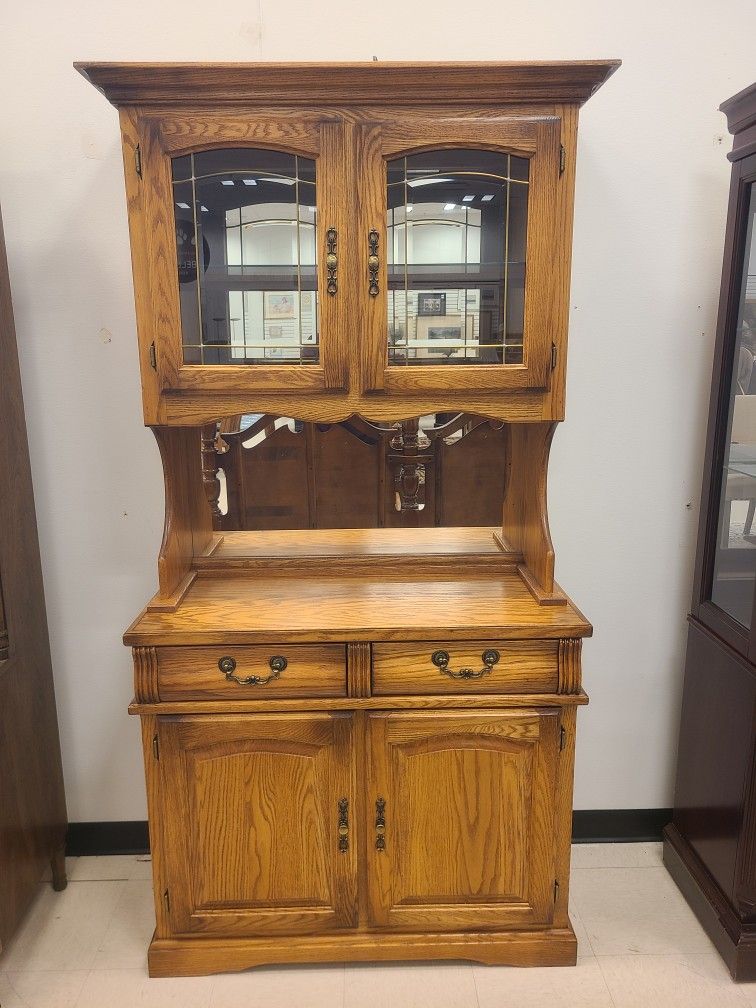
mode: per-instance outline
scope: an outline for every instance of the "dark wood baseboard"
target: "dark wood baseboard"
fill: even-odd
[[[663,827],[672,819],[671,809],[620,809],[616,810],[578,810],[573,813],[573,842],[633,842],[661,840]],[[68,828],[66,851],[68,856],[104,855],[113,854],[143,854],[149,852],[148,827],[146,821],[72,822]]]
[[[742,981],[756,981],[756,925],[744,925],[737,916],[727,898],[696,853],[674,825],[670,824],[664,830],[663,856],[665,865],[707,934],[718,950],[735,980]]]

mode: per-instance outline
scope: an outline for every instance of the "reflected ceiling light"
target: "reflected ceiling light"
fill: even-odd
[[[492,200],[496,197],[492,194],[488,194],[490,195],[485,195],[481,197],[481,201],[487,202]]]
[[[295,185],[295,180],[287,178],[275,178],[272,177],[260,179],[262,181],[281,184],[291,186]]]
[[[406,184],[410,187],[415,187],[440,183],[451,183],[453,180],[449,178],[423,178],[421,179],[417,179],[409,180]]]
[[[408,204],[405,209],[406,209],[406,213],[410,213],[412,212],[414,208],[413,205],[409,204]]]
[[[456,204],[452,203],[448,203],[444,205],[444,211],[452,211],[456,209]]]
[[[225,180],[221,180],[221,184],[224,186],[232,186],[234,185],[234,181],[229,179]]]
[[[184,202],[177,202],[176,205],[178,208],[185,209],[190,209],[190,205]]]
[[[242,180],[243,184],[247,186],[256,186],[258,182],[254,179],[249,178],[245,178],[243,179]]]
[[[206,206],[202,205],[201,204],[200,210],[201,208],[201,212],[209,212],[208,208]]]
[[[476,196],[472,195],[465,195],[462,199],[463,202],[470,202],[474,200]]]

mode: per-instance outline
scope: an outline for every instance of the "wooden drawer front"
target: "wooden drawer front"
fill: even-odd
[[[374,695],[448,694],[453,693],[521,693],[556,692],[558,685],[558,641],[543,640],[519,641],[414,642],[405,644],[377,644],[373,645],[372,690]],[[498,660],[493,664],[491,651],[498,653]],[[448,655],[448,664],[443,661],[444,655]],[[484,656],[489,658],[490,665],[485,663]]]
[[[346,697],[346,658],[344,645],[292,646],[273,644],[268,646],[163,647],[158,649],[158,683],[160,700],[197,699],[245,699],[307,697]],[[235,678],[228,678],[219,663]],[[285,659],[285,667],[280,669],[281,662],[275,659]],[[258,682],[236,682],[252,678]]]

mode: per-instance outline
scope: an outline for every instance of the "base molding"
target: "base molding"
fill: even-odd
[[[664,828],[663,860],[666,867],[707,934],[714,944],[725,962],[734,980],[743,981],[756,981],[756,925],[744,924],[735,912],[728,899],[695,851],[673,823]]]
[[[148,951],[149,976],[154,977],[191,976],[242,970],[267,964],[429,960],[470,960],[488,965],[531,966],[574,966],[577,958],[577,944],[572,925],[563,928],[489,933],[398,933],[352,932],[315,936],[290,936],[267,938],[153,938]]]
[[[662,827],[672,819],[672,809],[614,809],[610,810],[577,810],[573,812],[572,841],[578,843],[659,841],[662,837]],[[77,822],[69,824],[66,848],[66,856],[128,854],[149,854],[148,826],[146,821],[123,821],[119,822]]]

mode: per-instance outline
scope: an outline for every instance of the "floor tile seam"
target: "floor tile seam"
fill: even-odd
[[[596,957],[600,974],[606,990],[608,994],[612,1008],[616,1008],[616,1002],[599,957]]]

